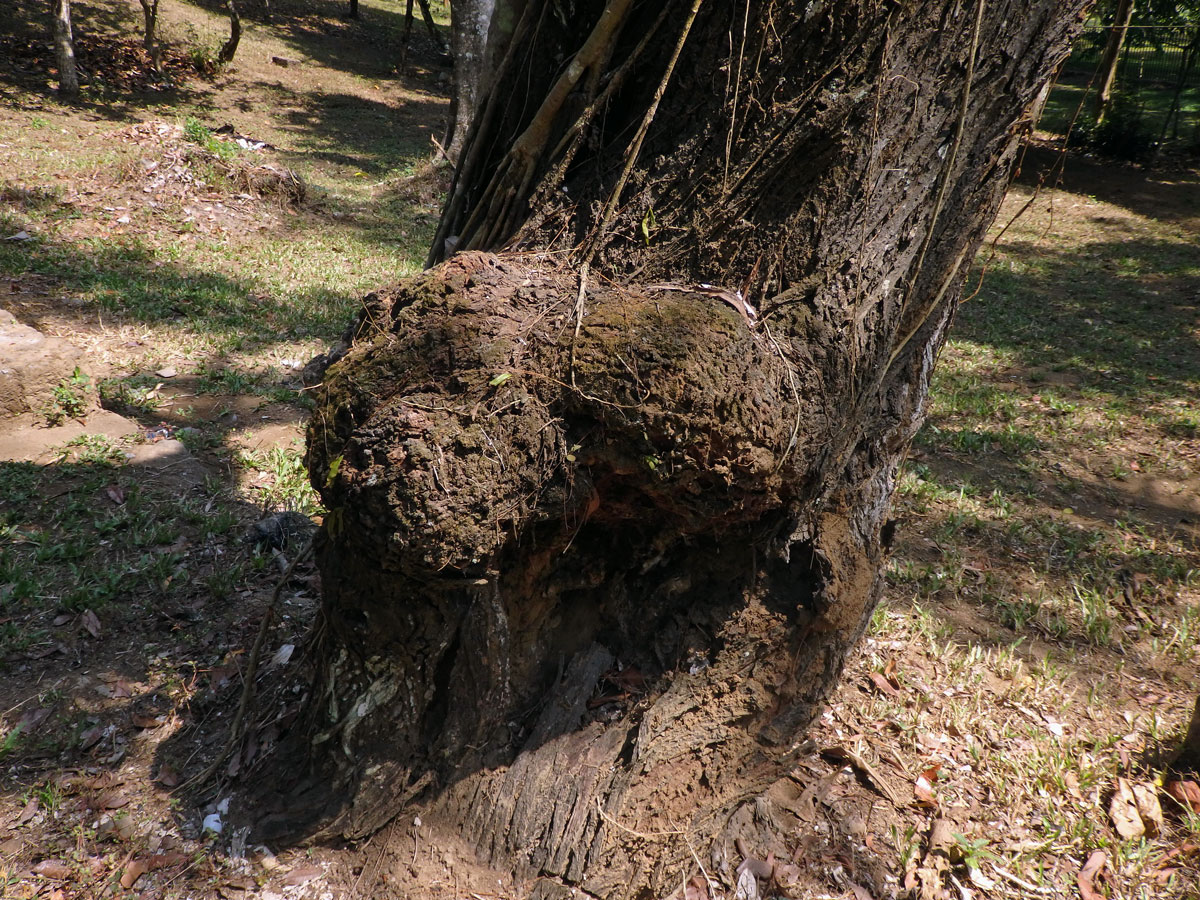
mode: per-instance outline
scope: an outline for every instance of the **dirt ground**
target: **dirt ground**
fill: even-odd
[[[361,21],[344,19],[336,2],[274,3],[272,24],[254,7],[233,68],[201,75],[225,26],[217,4],[164,4],[167,77],[152,73],[136,39],[138,4],[101,0],[75,8],[86,84],[80,102],[56,100],[38,4],[20,0],[0,13],[0,302],[19,321],[78,348],[79,385],[68,367],[51,399],[0,426],[0,898],[524,897],[529,887],[475,865],[463,841],[412,816],[356,846],[257,847],[231,826],[222,799],[297,713],[305,642],[320,596],[319,574],[302,558],[303,536],[275,534],[271,517],[288,510],[319,523],[322,513],[300,463],[306,408],[302,366],[334,341],[366,291],[419,269],[446,176],[429,158],[445,109],[446,69],[419,24],[405,53],[401,4],[364,1]],[[1167,768],[1197,694],[1200,571],[1200,173],[1186,165],[1152,173],[1074,156],[1040,188],[1038,175],[1062,161],[1051,139],[1034,148],[979,261],[935,388],[930,421],[914,448],[896,500],[902,524],[886,597],[826,713],[807,734],[805,762],[746,811],[746,845],[719,849],[712,859],[779,861],[763,896],[873,898],[1200,897],[1200,812],[1173,798],[1182,779]],[[200,793],[186,789],[226,742],[262,624],[267,624],[249,736]],[[679,898],[734,896],[719,867],[699,861]]]

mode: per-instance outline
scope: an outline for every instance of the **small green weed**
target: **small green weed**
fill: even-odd
[[[190,116],[185,119],[183,127],[184,138],[224,161],[228,161],[238,156],[238,148],[234,145],[219,139],[204,125],[194,117]]]
[[[61,463],[67,461],[80,465],[88,466],[109,467],[123,464],[127,460],[124,451],[111,439],[106,436],[97,434],[82,434],[64,443],[58,450],[57,462]]]
[[[0,742],[0,760],[2,760],[15,750],[20,741],[22,729],[19,723],[6,732]]]
[[[90,407],[90,393],[93,381],[76,366],[71,377],[62,379],[53,390],[52,399],[43,411],[43,415],[47,424],[53,427],[61,424],[68,419],[76,419],[82,421]]]
[[[301,450],[278,447],[272,447],[266,451],[244,451],[239,454],[237,462],[244,467],[272,476],[255,487],[263,509],[292,510],[311,516],[324,512],[317,495],[310,485]]]

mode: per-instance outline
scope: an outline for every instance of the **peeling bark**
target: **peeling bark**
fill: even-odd
[[[998,205],[1032,105],[1067,49],[1080,7],[1043,0],[1002,0],[983,8],[933,0],[798,7],[685,3],[645,6],[614,0],[579,4],[570,19],[540,1],[525,5],[462,155],[431,258],[471,246],[420,276],[368,298],[347,355],[325,373],[309,433],[307,466],[329,510],[318,555],[325,586],[309,705],[280,770],[303,774],[258,828],[261,836],[364,837],[404,810],[470,841],[482,861],[528,880],[531,895],[660,896],[717,836],[737,834],[745,804],[785,772],[879,598],[890,497],[971,257]],[[759,312],[736,311],[740,292]]]

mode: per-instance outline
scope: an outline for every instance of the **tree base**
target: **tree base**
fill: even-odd
[[[347,356],[325,373],[309,435],[308,466],[330,512],[318,556],[326,596],[312,655],[318,671],[307,711],[273,770],[305,773],[283,789],[287,808],[259,823],[260,838],[364,838],[400,815],[457,830],[489,867],[606,897],[659,891],[730,826],[738,810],[786,773],[880,595],[884,521],[902,447],[915,424],[914,392],[890,392],[886,418],[835,425],[834,406],[852,401],[818,389],[844,361],[783,351],[767,326],[752,327],[726,304],[701,291],[584,291],[586,317],[576,333],[577,281],[540,260],[469,253],[368,302]],[[818,339],[825,319],[809,309],[806,329]],[[923,356],[904,377],[928,377]]]

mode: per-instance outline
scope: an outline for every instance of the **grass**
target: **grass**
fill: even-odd
[[[1193,296],[1200,252],[1193,226],[1170,213],[1174,186],[1137,182],[1163,198],[1162,219],[1112,200],[1060,191],[1045,193],[994,250],[982,253],[971,283],[987,268],[979,293],[963,308],[934,380],[930,417],[898,482],[898,506],[910,523],[889,566],[887,598],[874,616],[862,658],[835,701],[836,719],[864,736],[879,722],[896,729],[896,740],[864,740],[863,753],[890,753],[913,773],[939,759],[938,797],[961,827],[961,854],[995,882],[987,896],[1030,896],[1002,871],[1038,888],[1066,892],[1089,851],[1102,849],[1115,876],[1108,883],[1111,897],[1182,897],[1200,893],[1200,871],[1187,847],[1199,837],[1194,816],[1169,815],[1161,835],[1126,842],[1113,831],[1105,804],[1118,774],[1156,789],[1195,698],[1194,674],[1200,661],[1200,546],[1195,499],[1200,480],[1192,427],[1200,402],[1200,354],[1196,354]],[[891,828],[899,875],[918,867],[924,823],[902,816]],[[904,689],[895,697],[861,691],[863,680],[889,660]],[[1017,187],[1005,204],[1010,214],[1029,198],[1029,189]],[[1164,855],[1184,846],[1183,865],[1164,873]]]

